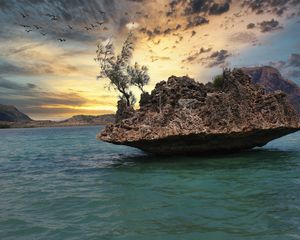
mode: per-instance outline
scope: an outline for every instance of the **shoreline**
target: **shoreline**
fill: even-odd
[[[106,122],[88,123],[73,123],[75,124],[69,123],[63,123],[55,122],[51,123],[31,122],[24,123],[12,122],[0,122],[0,130],[9,129],[18,129],[25,128],[23,129],[29,128],[27,129],[34,128],[47,128],[66,127],[77,127],[96,126],[101,126],[110,124],[110,122]]]

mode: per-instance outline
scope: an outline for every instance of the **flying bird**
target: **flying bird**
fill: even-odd
[[[26,29],[25,31],[28,33],[34,30],[30,29]]]
[[[32,25],[38,30],[42,28],[43,27],[41,27],[37,25]]]
[[[45,15],[51,18],[51,20],[55,21],[59,19],[54,15],[52,14],[47,14]]]
[[[158,42],[152,41],[154,45],[159,45],[161,41],[161,40],[156,41]]]
[[[97,24],[101,26],[102,25],[105,23],[103,22],[96,21]]]
[[[29,17],[29,15],[27,14],[25,14],[21,12],[19,12],[23,18]]]
[[[63,38],[58,38],[57,40],[61,42],[65,42],[67,40]]]
[[[46,33],[40,32],[41,35],[46,36],[48,34]]]
[[[26,25],[21,24],[19,25],[25,28],[30,28],[32,26]]]
[[[73,28],[73,27],[69,25],[68,26],[68,27],[71,31]]]

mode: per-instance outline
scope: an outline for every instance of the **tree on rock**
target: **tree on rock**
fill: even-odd
[[[148,68],[145,66],[141,66],[136,62],[134,66],[129,66],[127,70],[128,73],[131,77],[131,84],[139,88],[142,92],[143,93],[145,93],[144,88],[144,86],[148,84],[150,79],[149,75],[148,74]]]
[[[149,81],[148,70],[146,66],[140,66],[136,63],[132,66],[130,63],[132,56],[134,48],[134,38],[131,32],[124,43],[121,51],[119,55],[115,55],[115,49],[113,43],[110,41],[105,44],[102,41],[97,44],[96,58],[94,59],[99,62],[100,68],[100,73],[97,79],[108,78],[112,87],[120,93],[120,99],[126,101],[127,107],[133,106],[135,102],[135,97],[130,89],[131,86],[137,86],[144,93],[144,87]]]

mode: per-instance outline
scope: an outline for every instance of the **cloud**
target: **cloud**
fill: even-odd
[[[267,64],[277,69],[279,69],[279,70],[284,68],[285,66],[286,68],[287,62],[285,61],[281,61],[283,60],[275,62],[272,61]]]
[[[61,106],[59,105],[68,106],[80,106],[86,104],[89,100],[85,98],[76,93],[71,93],[73,92],[68,93],[50,92],[43,91],[31,89],[28,87],[23,89],[19,89],[15,87],[13,93],[7,93],[4,97],[1,93],[0,102],[4,103],[8,103],[12,105],[20,106],[24,107],[25,106],[37,106],[35,107],[47,105],[54,106]]]
[[[170,60],[170,57],[162,56],[151,56],[151,61],[154,62],[160,60],[165,61]]]
[[[280,29],[283,29],[281,28],[283,27],[279,26],[279,22],[276,20],[273,19],[269,21],[263,21],[259,23],[258,24],[260,28],[261,32],[268,32]]]
[[[0,72],[4,75],[23,75],[28,76],[55,75],[64,75],[64,76],[78,72],[79,72],[79,69],[75,66],[67,64],[59,63],[54,64],[49,61],[41,62],[39,63],[35,62],[31,63],[23,62],[14,63],[2,61],[0,61]]]
[[[17,75],[26,73],[26,69],[25,69],[7,61],[1,61],[0,59],[0,73],[3,74],[8,75],[12,75],[16,74]]]
[[[291,53],[287,61],[283,61],[283,60],[275,62],[270,62],[269,64],[274,67],[280,69],[293,67],[296,68],[300,68],[300,54],[296,53]]]
[[[186,27],[186,29],[192,28],[198,26],[205,24],[208,24],[209,22],[209,20],[204,17],[200,16],[195,16],[197,17],[190,18],[188,19],[188,23]]]
[[[33,89],[37,87],[36,85],[31,83],[23,84],[18,83],[5,79],[0,76],[0,88],[3,88],[13,90],[18,90],[25,91]]]
[[[188,16],[190,14],[203,13],[207,13],[211,15],[218,15],[227,12],[230,8],[230,2],[232,1],[223,1],[223,2],[207,0],[191,0],[187,1],[185,12]]]
[[[227,2],[223,3],[216,3],[212,4],[212,5],[209,10],[209,13],[212,15],[219,15],[228,11],[229,11],[230,7],[230,4]]]
[[[44,43],[36,43],[32,44],[29,44],[22,46],[18,48],[13,48],[5,50],[5,48],[0,55],[1,56],[6,56],[6,57],[16,54],[27,51],[28,50],[33,49],[40,46],[44,45]]]
[[[254,33],[244,32],[237,32],[239,33],[235,33],[230,36],[229,39],[230,42],[249,43],[253,43],[257,42],[257,39],[255,34]]]
[[[10,9],[11,5],[10,7],[10,2],[6,0],[0,0],[0,9],[3,11],[7,11],[5,10]]]
[[[247,25],[247,29],[251,29],[255,28],[256,25],[254,23],[250,23]]]
[[[257,14],[272,13],[277,15],[280,16],[287,11],[288,11],[288,9],[297,7],[300,3],[300,1],[296,0],[246,0],[242,2],[241,6],[251,10],[251,11],[256,13]]]
[[[106,34],[103,28],[108,28],[113,33],[117,33],[120,29],[122,30],[126,27],[123,23],[123,17],[120,16],[114,0],[91,0],[87,1],[81,0],[58,0],[54,1],[46,0],[26,0],[22,1],[12,0],[11,1],[1,0],[0,6],[5,5],[5,8],[0,7],[0,24],[8,26],[9,34],[13,34],[17,31],[23,30],[26,35],[35,39],[39,34],[41,39],[42,38],[41,32],[48,35],[43,37],[46,40],[56,40],[62,37],[69,41],[77,41],[81,42],[85,41],[90,42]],[[2,38],[8,34],[4,31],[0,31],[0,37]],[[22,27],[16,28],[16,25],[21,25],[19,24],[31,26],[27,28]],[[128,7],[124,2],[118,5],[123,5],[122,9],[127,9]],[[125,22],[130,22],[129,16],[125,18]],[[90,28],[92,23],[94,27],[86,31],[85,27]],[[104,22],[103,26],[98,25],[97,22]],[[11,31],[11,25],[15,25],[13,31]],[[29,33],[26,33],[25,30],[29,30],[33,30]],[[40,27],[40,29],[36,29],[34,25]],[[51,15],[56,16],[54,21]],[[67,26],[69,25],[73,28],[71,29]],[[22,17],[23,13],[26,17]]]
[[[182,63],[188,62],[189,63],[197,63],[201,61],[202,60],[198,58],[203,54],[210,52],[212,49],[213,48],[208,48],[206,49],[202,47],[201,47],[199,51],[187,57],[186,59],[182,60]]]
[[[226,50],[221,50],[219,51],[213,52],[208,59],[209,59],[210,62],[208,63],[208,67],[212,67],[219,66],[225,64],[226,59],[232,55]]]

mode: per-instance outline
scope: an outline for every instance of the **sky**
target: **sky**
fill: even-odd
[[[129,32],[133,32],[136,39],[132,62],[137,62],[148,67],[151,80],[146,90],[151,91],[157,82],[165,80],[172,75],[181,76],[187,75],[203,83],[210,81],[225,68],[269,65],[278,68],[284,76],[300,85],[300,0],[121,0],[0,0],[0,104],[14,105],[34,119],[39,120],[47,119],[56,120],[64,119],[79,114],[87,114],[98,115],[115,112],[118,95],[114,90],[108,88],[109,81],[106,79],[96,80],[100,70],[95,60],[97,43],[110,40],[116,45],[116,51],[120,49]],[[134,88],[134,92],[137,96],[141,93]]]

